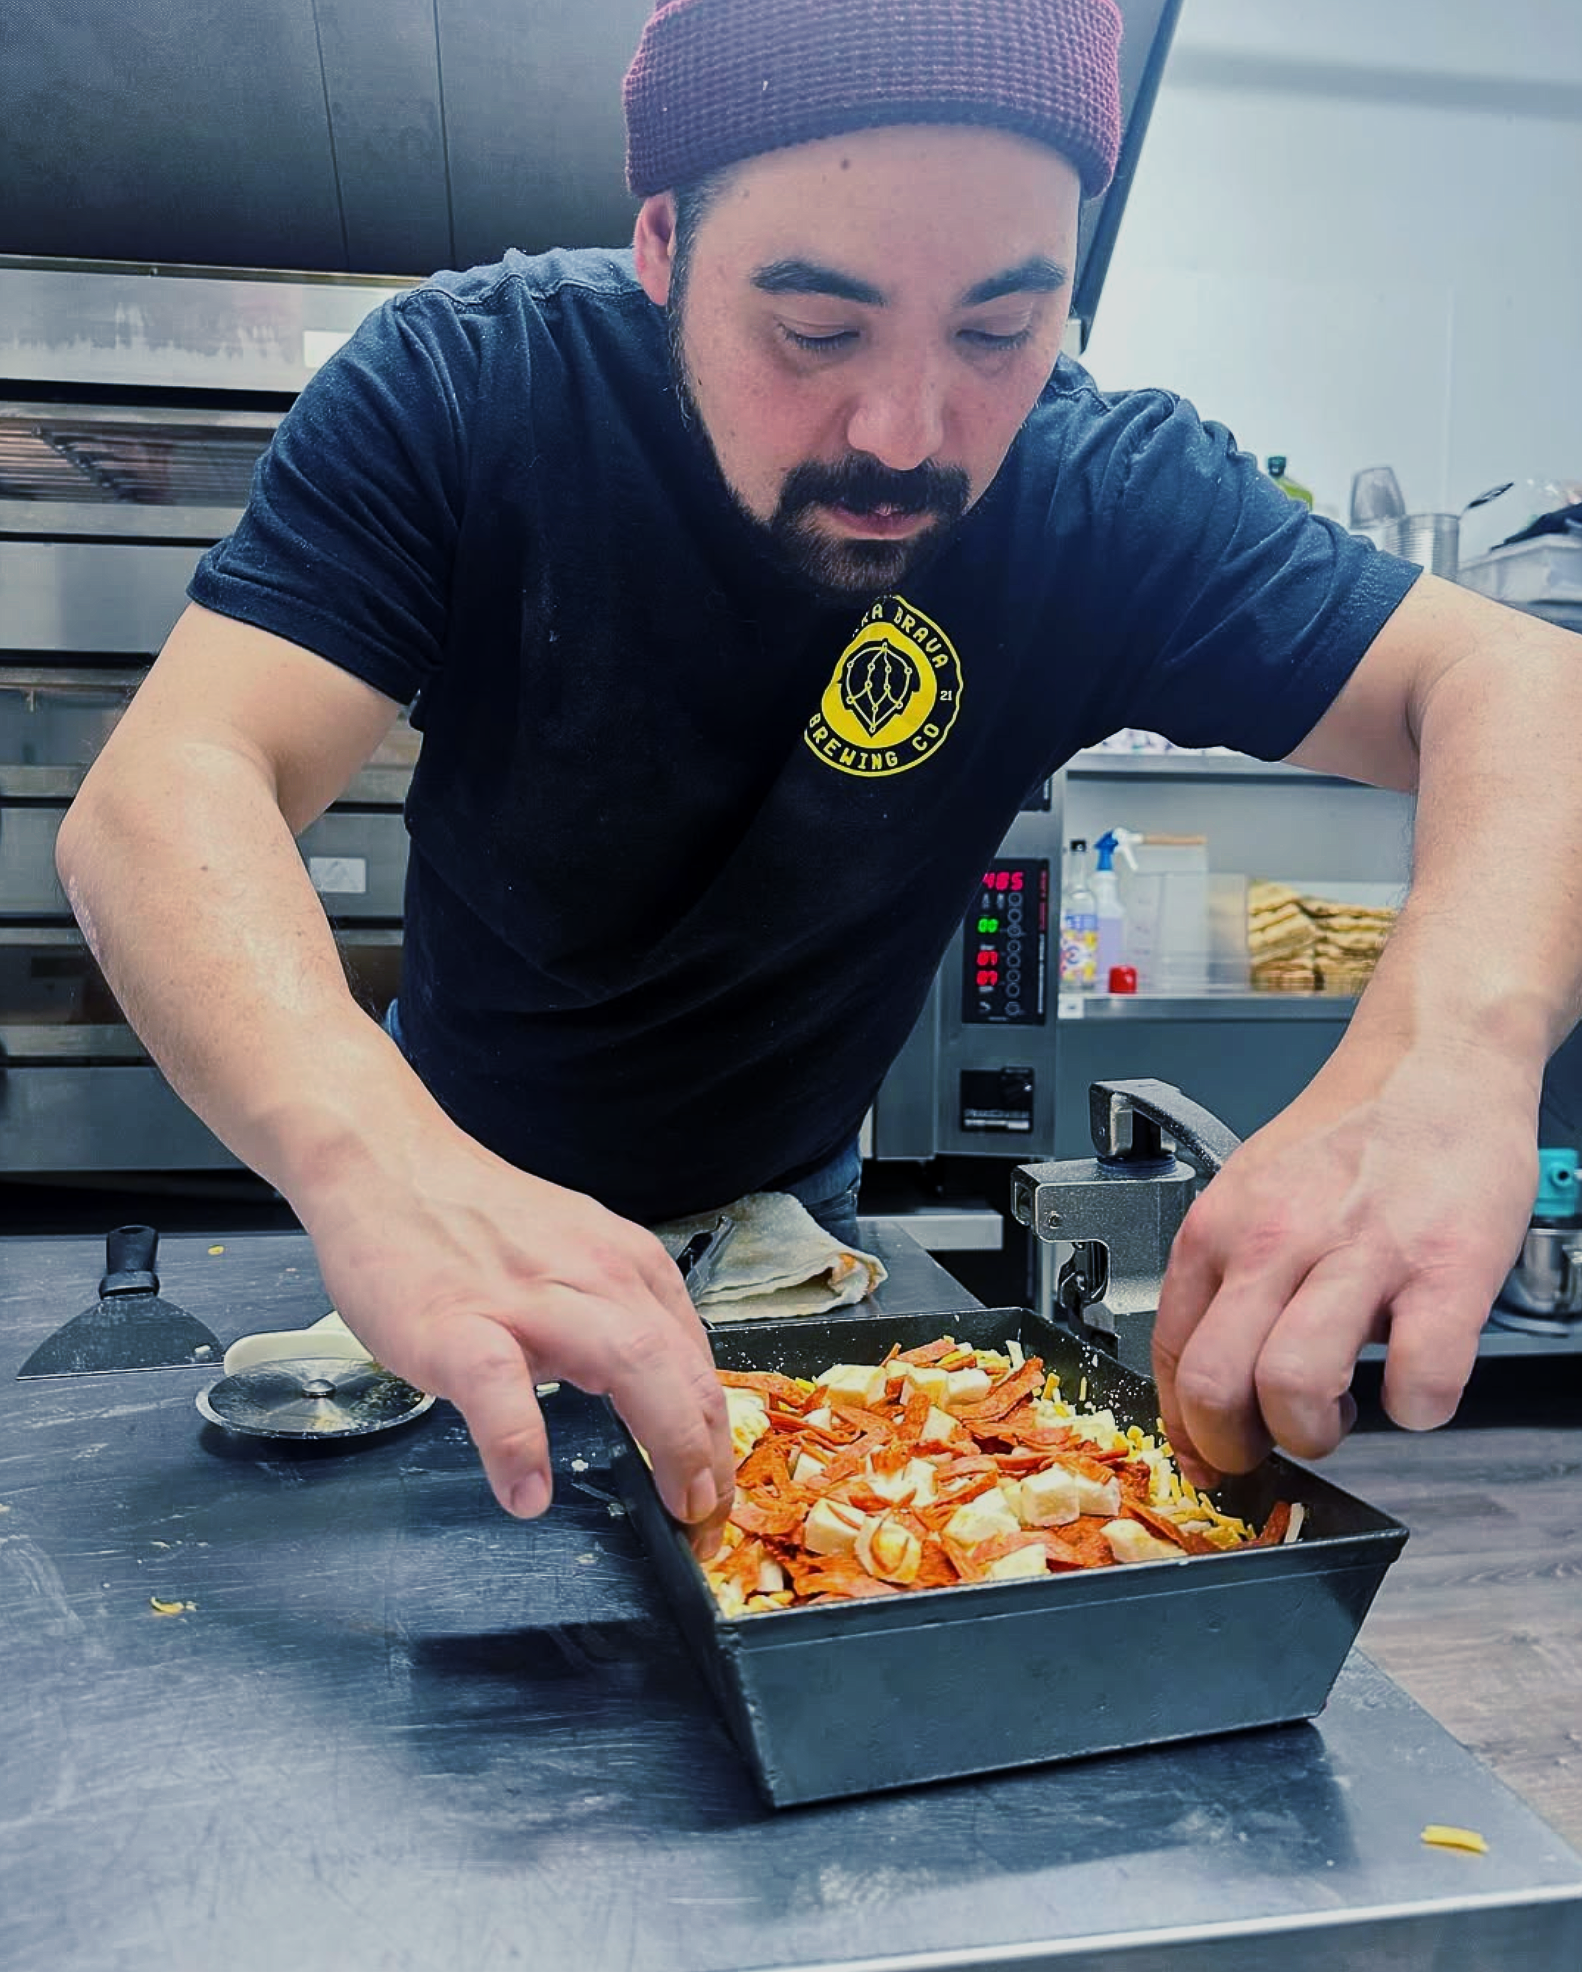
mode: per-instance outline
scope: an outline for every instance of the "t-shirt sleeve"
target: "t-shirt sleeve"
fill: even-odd
[[[400,703],[410,703],[441,664],[454,552],[463,501],[467,413],[478,366],[465,324],[444,298],[419,290],[380,307],[313,377],[290,409],[254,474],[247,508],[235,532],[202,557],[187,591],[194,602],[277,634],[334,662]]]
[[[1101,572],[1090,634],[1110,657],[1094,720],[1105,732],[1128,726],[1157,731],[1185,746],[1222,745],[1272,760],[1290,753],[1319,721],[1419,574],[1419,569],[1377,549],[1282,493],[1222,426],[1200,419],[1189,403],[1152,390],[1122,399],[1091,427],[1081,467],[1087,491],[1081,553]]]

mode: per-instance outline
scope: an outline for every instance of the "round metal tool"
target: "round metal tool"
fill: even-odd
[[[363,1436],[393,1428],[419,1416],[436,1400],[372,1361],[325,1357],[299,1358],[259,1364],[219,1380],[197,1395],[197,1406],[203,1416],[233,1433],[270,1438],[317,1439]]]

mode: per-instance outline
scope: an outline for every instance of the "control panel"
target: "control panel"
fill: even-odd
[[[967,914],[962,937],[962,1022],[967,1025],[1043,1024],[1046,1019],[1050,865],[1046,859],[996,860],[985,869],[974,907]]]

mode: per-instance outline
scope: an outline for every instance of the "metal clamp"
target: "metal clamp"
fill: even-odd
[[[1096,1157],[1023,1166],[1013,1175],[1012,1215],[1043,1240],[1072,1242],[1073,1250],[1057,1278],[1056,1300],[1068,1320],[1132,1368],[1147,1373],[1153,1320],[1171,1245],[1202,1180],[1213,1177],[1240,1141],[1219,1118],[1162,1080],[1096,1082],[1089,1087],[1090,1127]]]

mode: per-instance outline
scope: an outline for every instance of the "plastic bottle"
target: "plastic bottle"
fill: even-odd
[[[1097,864],[1093,879],[1093,892],[1096,908],[1096,978],[1107,987],[1112,968],[1119,967],[1125,962],[1125,913],[1114,868],[1114,855],[1119,839],[1115,830],[1109,830],[1096,840]]]
[[[1098,924],[1096,898],[1087,881],[1087,840],[1075,837],[1069,845],[1066,879],[1062,886],[1060,937],[1060,987],[1067,991],[1092,991],[1098,978],[1097,961]]]
[[[1287,460],[1285,455],[1270,455],[1267,460],[1267,473],[1287,496],[1300,502],[1311,509],[1314,504],[1314,494],[1287,474]]]

